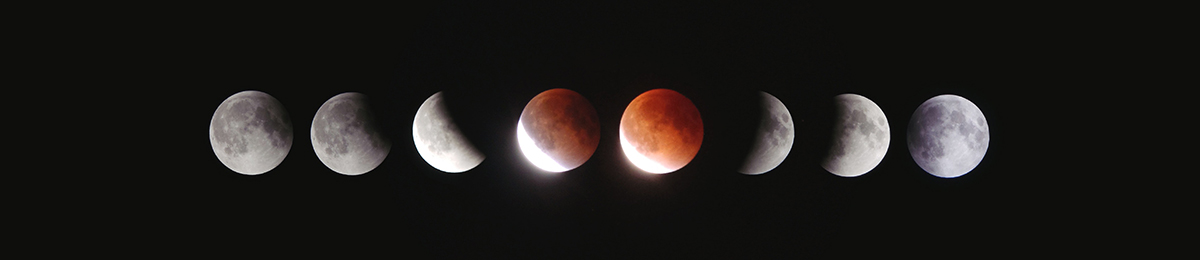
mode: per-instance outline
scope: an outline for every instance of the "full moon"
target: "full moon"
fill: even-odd
[[[212,148],[220,162],[235,172],[247,175],[255,175],[267,172],[279,165],[289,152],[292,144],[293,130],[290,118],[282,104],[271,95],[258,91],[249,90],[236,93],[223,101],[214,113],[210,123],[209,135]]]
[[[699,150],[703,137],[703,124],[698,109],[690,100],[678,92],[667,89],[653,89],[638,96],[627,106],[620,121],[619,136],[622,149],[627,158],[637,167],[649,173],[663,174],[675,171],[683,167],[693,159]]]
[[[907,141],[910,153],[918,165],[930,174],[944,178],[953,178],[961,176],[973,170],[982,160],[987,150],[989,142],[989,127],[983,114],[975,104],[962,97],[948,94],[934,97],[921,104],[914,113],[908,127]]]
[[[472,145],[461,132],[450,116],[446,106],[442,99],[442,93],[438,92],[427,99],[418,110],[413,123],[413,135],[414,143],[421,157],[433,167],[443,172],[456,173],[464,172],[478,166],[486,157]]]
[[[886,117],[880,107],[870,100],[860,95],[854,94],[842,94],[835,97],[836,115],[832,133],[832,143],[826,157],[822,163],[822,167],[831,173],[844,177],[856,177],[864,174],[875,168],[881,161],[885,155],[889,146],[890,138],[890,128]]]
[[[524,108],[517,125],[519,147],[527,159],[540,169],[552,172],[561,172],[573,169],[581,165],[591,157],[599,144],[600,132],[598,116],[593,106],[582,95],[570,90],[558,88],[542,92],[534,97]]]
[[[759,92],[762,114],[755,139],[751,151],[747,156],[739,171],[744,174],[751,175],[762,174],[775,168],[782,163],[790,152],[794,141],[794,126],[791,115],[784,104],[771,94],[764,92]]]
[[[311,141],[316,154],[322,163],[335,172],[346,175],[358,175],[371,171],[381,164],[390,151],[390,143],[380,132],[368,102],[366,95],[352,92],[337,95],[329,99],[319,108],[314,117],[311,129]]]

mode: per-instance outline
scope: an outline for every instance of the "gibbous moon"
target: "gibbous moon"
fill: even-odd
[[[682,168],[692,160],[699,150],[703,137],[703,124],[698,109],[690,100],[678,92],[667,89],[654,89],[641,94],[628,105],[622,116],[619,129],[619,137],[623,152],[634,165],[647,172],[661,174],[672,172]]]
[[[525,106],[519,119],[517,129],[519,146],[526,158],[539,168],[552,172],[561,172],[573,169],[581,165],[591,157],[599,144],[600,132],[598,115],[590,102],[577,92],[560,88],[556,88],[539,93]]]
[[[983,114],[977,106],[963,97],[948,94],[934,97],[921,104],[914,113],[908,127],[907,140],[910,153],[917,164],[930,174],[944,178],[952,178],[961,176],[973,170],[982,160],[987,150],[989,142],[989,127]]]
[[[842,94],[835,97],[836,113],[831,145],[826,158],[822,161],[822,167],[831,173],[844,177],[856,177],[864,174],[875,168],[881,161],[887,152],[890,141],[890,128],[886,117],[882,110],[872,101],[860,95],[854,94]]]
[[[335,172],[346,175],[358,175],[371,171],[383,162],[390,151],[390,143],[380,132],[368,102],[366,95],[352,92],[337,95],[329,99],[319,108],[314,117],[311,129],[311,136],[312,144],[316,154],[322,163]]]
[[[219,105],[210,122],[210,142],[214,152],[222,164],[235,172],[248,175],[262,174],[278,166],[290,151],[293,138],[293,130],[290,118],[282,104],[273,97],[263,92],[250,90],[237,93],[227,98]]]
[[[782,163],[790,152],[794,141],[794,124],[790,113],[782,102],[771,94],[764,92],[759,92],[762,114],[753,146],[739,170],[742,174],[755,175],[762,174],[775,168]]]
[[[421,157],[433,167],[444,172],[455,173],[464,172],[478,166],[486,157],[472,145],[461,132],[448,113],[446,105],[442,100],[442,93],[438,92],[427,99],[418,110],[413,123],[413,135],[414,143]]]

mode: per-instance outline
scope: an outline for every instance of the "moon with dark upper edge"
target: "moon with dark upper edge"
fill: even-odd
[[[785,159],[790,152],[794,143],[795,131],[791,114],[784,104],[774,96],[765,92],[759,92],[762,114],[753,145],[739,170],[742,174],[753,175],[759,175],[778,167]]]
[[[311,129],[311,139],[314,150],[321,162],[335,172],[346,175],[359,175],[373,170],[385,160],[390,150],[390,143],[382,134],[371,110],[366,95],[359,93],[349,92],[337,95],[329,99],[319,108],[314,117]]]
[[[971,171],[982,161],[988,148],[990,137],[989,127],[983,113],[974,103],[960,96],[947,94],[934,97],[921,104],[914,113],[909,123],[907,138],[909,151],[915,161],[922,169],[931,174],[943,178],[953,178],[961,176]]]
[[[664,89],[654,89],[638,95],[626,108],[620,121],[619,136],[622,149],[627,158],[638,168],[650,173],[661,174],[673,172],[682,168],[692,160],[700,149],[703,137],[703,124],[698,109],[689,99],[674,90]]]
[[[451,117],[443,99],[442,92],[437,92],[427,99],[420,107],[415,116],[413,124],[413,134],[414,144],[422,158],[433,167],[441,171],[451,173],[459,173],[467,171],[479,165],[486,157],[472,145],[461,131]]]
[[[289,152],[293,141],[293,130],[290,117],[281,103],[271,95],[258,91],[249,90],[236,93],[223,101],[214,113],[210,123],[210,142],[214,152],[222,164],[237,173],[248,175],[258,175],[274,169],[283,161]]]
[[[600,129],[598,116],[594,108],[588,100],[578,93],[567,89],[557,88],[545,91],[535,96],[524,108],[518,122],[518,145],[525,157],[538,168],[552,172],[564,172],[580,166],[592,156],[598,146],[600,137]]]
[[[881,108],[871,100],[856,94],[842,94],[835,97],[836,115],[830,148],[827,155],[822,163],[822,167],[831,173],[844,177],[855,177],[860,176],[872,170],[882,161],[888,150],[890,141],[890,127],[886,117]]]

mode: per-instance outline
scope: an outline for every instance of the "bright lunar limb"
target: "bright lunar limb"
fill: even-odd
[[[700,148],[703,137],[703,124],[698,110],[692,102],[680,93],[667,89],[653,89],[638,96],[627,106],[620,121],[619,136],[623,152],[634,165],[647,172],[659,174],[663,174],[679,170],[690,162],[696,155]]]
[[[418,152],[425,161],[438,170],[450,173],[458,173],[467,171],[479,165],[486,157],[472,145],[461,132],[450,116],[446,106],[442,99],[442,93],[438,92],[429,97],[420,107],[415,116],[413,126],[413,139]]]
[[[557,88],[545,91],[534,97],[525,107],[518,122],[518,144],[523,153],[535,166],[550,172],[563,172],[580,166],[592,156],[598,146],[600,137],[599,120],[594,108],[583,96],[571,90]]]
[[[755,139],[751,150],[738,172],[749,175],[758,175],[769,171],[781,164],[790,152],[794,141],[794,125],[789,111],[781,101],[771,94],[764,92],[759,92],[762,114]]]
[[[988,124],[982,112],[974,103],[960,96],[946,94],[934,97],[921,104],[914,113],[909,123],[907,136],[908,148],[915,162],[923,169],[933,175],[944,178],[952,178],[961,176],[973,170],[982,160],[988,148],[990,137]]]
[[[544,170],[552,172],[562,172],[570,170],[562,166],[550,156],[537,147],[534,141],[525,130],[524,124],[519,119],[517,129],[517,135],[519,147],[526,158],[537,167]]]
[[[854,94],[842,94],[835,97],[836,115],[832,133],[832,142],[827,155],[822,163],[822,167],[831,173],[844,177],[855,177],[863,175],[876,167],[881,161],[887,152],[890,141],[890,128],[886,117],[881,108],[872,101],[860,95]]]
[[[382,163],[390,151],[390,142],[382,135],[364,94],[352,92],[337,95],[329,99],[319,108],[314,117],[311,129],[311,139],[314,150],[321,162],[335,172],[346,175],[360,175],[372,170]]]
[[[293,130],[290,118],[282,104],[271,95],[258,91],[249,90],[237,93],[227,98],[219,105],[210,122],[209,136],[213,150],[221,163],[235,172],[248,175],[262,174],[278,166],[290,151],[293,138]]]

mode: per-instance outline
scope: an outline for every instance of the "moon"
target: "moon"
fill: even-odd
[[[703,124],[698,109],[689,99],[674,90],[664,89],[653,89],[639,95],[627,106],[620,121],[619,136],[622,149],[627,158],[637,167],[647,172],[658,174],[670,173],[682,168],[692,160],[699,150],[703,137]]]
[[[382,163],[390,151],[390,142],[381,133],[367,100],[367,96],[361,93],[347,92],[335,96],[326,101],[317,111],[312,122],[311,133],[311,139],[314,150],[321,162],[335,172],[346,175],[360,175],[372,170]]]
[[[863,175],[876,167],[881,161],[887,152],[890,141],[890,128],[886,116],[878,105],[869,99],[860,95],[847,93],[835,96],[836,114],[831,145],[827,155],[822,163],[822,167],[831,173],[844,177],[855,177]]]
[[[519,147],[527,159],[540,169],[552,172],[564,172],[575,168],[583,164],[592,156],[599,144],[600,132],[599,121],[596,111],[589,101],[578,93],[567,89],[557,88],[542,92],[534,97],[524,108],[518,122],[517,129]]]
[[[478,166],[486,157],[468,141],[451,118],[443,101],[441,92],[437,92],[427,99],[418,110],[413,123],[413,135],[414,143],[421,157],[433,167],[443,172],[454,173],[464,172]]]
[[[769,171],[781,164],[790,152],[794,142],[794,125],[790,112],[782,102],[774,96],[765,92],[759,92],[762,115],[751,151],[744,160],[739,172],[749,175],[758,175]]]
[[[282,162],[289,152],[292,144],[293,130],[290,118],[284,107],[277,99],[264,92],[249,90],[236,93],[226,99],[218,106],[211,119],[209,133],[211,146],[219,161],[234,172],[247,175],[258,175],[274,169]]]
[[[914,113],[909,123],[907,136],[908,148],[915,162],[928,173],[943,178],[953,178],[961,176],[973,170],[982,160],[987,150],[990,139],[988,124],[983,114],[975,104],[961,96],[945,94],[934,97],[921,104]]]

